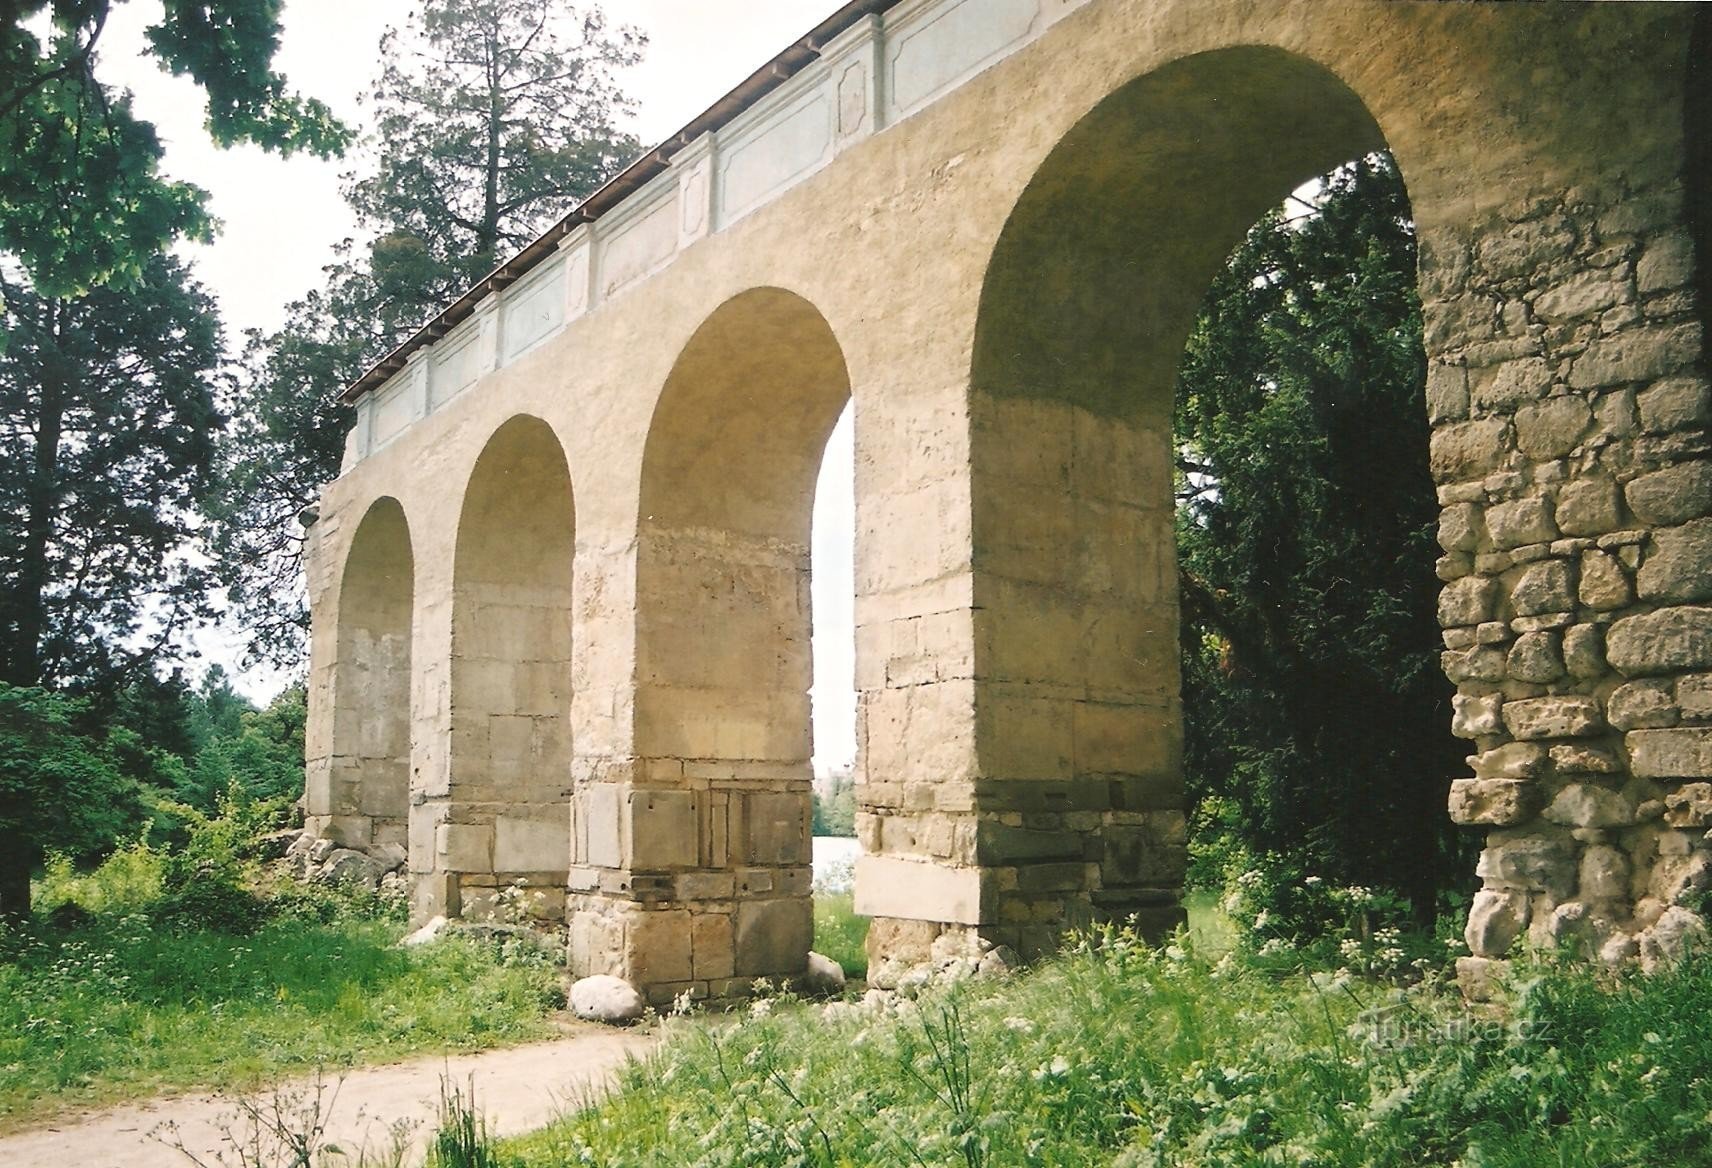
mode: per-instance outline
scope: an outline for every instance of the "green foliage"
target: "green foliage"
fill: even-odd
[[[1430,476],[1414,233],[1402,180],[1387,156],[1373,156],[1329,174],[1310,214],[1271,214],[1250,233],[1213,284],[1185,351],[1178,390],[1177,429],[1182,457],[1178,520],[1182,592],[1186,775],[1195,800],[1215,799],[1215,821],[1200,824],[1256,853],[1286,853],[1331,881],[1391,887],[1412,898],[1418,920],[1430,920],[1440,898],[1441,876],[1468,870],[1463,842],[1442,813],[1462,752],[1450,733],[1450,690],[1437,664],[1435,497]]]
[[[234,421],[226,440],[212,538],[229,594],[250,633],[252,654],[289,666],[300,665],[308,616],[301,582],[303,534],[296,521],[338,472],[352,415],[338,393],[437,312],[633,157],[639,144],[615,125],[629,104],[616,87],[615,72],[638,59],[642,38],[632,30],[609,28],[599,9],[543,0],[425,0],[414,23],[382,40],[383,73],[370,98],[375,130],[367,146],[370,162],[345,192],[370,245],[346,241],[322,288],[289,305],[286,327],[271,335],[251,334],[230,406]]]
[[[103,694],[156,657],[185,623],[205,610],[206,576],[180,554],[195,528],[194,510],[207,498],[219,415],[213,401],[222,345],[213,302],[177,260],[156,256],[143,263],[135,288],[100,288],[75,301],[50,298],[0,272],[0,287],[11,315],[11,341],[0,359],[0,505],[17,520],[0,530],[0,677],[16,685],[73,686]]]
[[[473,1081],[465,1089],[443,1079],[437,1125],[430,1146],[425,1168],[504,1168],[504,1162],[494,1147],[485,1119],[477,1109]]]
[[[1712,1025],[1712,963],[1702,958],[1668,974],[1607,986],[1585,967],[1525,969],[1514,1009],[1508,1017],[1474,1013],[1436,979],[1406,990],[1324,973],[1281,977],[1233,955],[1212,962],[1176,946],[1154,950],[1122,931],[1100,931],[1041,969],[1002,982],[966,984],[894,1010],[776,1009],[727,1025],[673,1025],[663,1050],[623,1074],[619,1094],[500,1150],[527,1166],[692,1164],[704,1168],[886,1165],[1199,1166],[1263,1164],[1403,1168],[1419,1165],[1589,1168],[1712,1165]]]
[[[269,916],[269,905],[256,893],[255,848],[259,837],[279,825],[284,813],[284,806],[254,800],[238,783],[231,784],[213,816],[184,805],[176,808],[187,831],[184,846],[169,853],[164,867],[163,894],[152,913],[161,924],[180,929],[209,929],[242,936],[258,927]]]
[[[153,847],[145,840],[139,839],[121,845],[89,872],[80,872],[68,856],[62,853],[51,855],[46,862],[36,898],[40,907],[51,914],[65,905],[74,905],[93,917],[115,917],[148,911],[162,899],[166,878],[166,853]]]
[[[50,848],[83,855],[103,850],[136,822],[141,810],[134,783],[118,770],[109,743],[86,728],[87,707],[81,702],[38,689],[14,687],[0,681],[0,916],[30,911],[29,875]]]
[[[824,795],[818,781],[812,793],[812,833],[817,836],[855,838],[855,791],[853,774],[843,772],[829,777]]]
[[[128,94],[113,92],[97,78],[99,41],[116,0],[18,0],[0,7],[0,257],[11,257],[22,267],[29,285],[48,298],[82,297],[97,287],[134,285],[176,239],[209,240],[215,227],[203,190],[161,174],[162,147],[152,125],[134,116]],[[151,53],[165,70],[193,79],[208,95],[208,128],[222,146],[245,140],[287,154],[301,149],[325,157],[341,152],[350,136],[321,103],[291,95],[271,65],[278,43],[280,0],[163,0],[161,19],[147,32]],[[0,326],[9,309],[0,303]]]
[[[855,913],[853,892],[831,892],[817,889],[814,898],[814,950],[837,962],[850,978],[863,978],[867,972],[867,957],[865,944],[870,925],[869,918]]]

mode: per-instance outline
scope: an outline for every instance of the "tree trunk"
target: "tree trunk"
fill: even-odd
[[[24,536],[20,550],[18,584],[6,602],[14,611],[17,643],[9,649],[3,667],[5,681],[22,686],[38,685],[42,680],[41,643],[45,625],[45,597],[48,581],[48,551],[60,497],[58,457],[63,433],[66,388],[63,368],[56,356],[43,363],[40,403],[36,421],[32,471],[24,519]],[[55,343],[59,340],[59,302],[49,301],[45,307],[48,318],[44,331]]]

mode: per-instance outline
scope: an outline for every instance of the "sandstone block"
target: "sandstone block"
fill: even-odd
[[[697,980],[714,980],[735,976],[735,948],[733,917],[725,912],[693,912],[691,916],[691,965],[693,978]]]
[[[1472,400],[1475,407],[1482,412],[1511,412],[1519,405],[1544,396],[1552,385],[1551,367],[1540,357],[1522,357],[1483,371],[1473,382]]]
[[[1464,651],[1447,651],[1441,655],[1441,664],[1449,680],[1456,683],[1472,681],[1500,682],[1506,677],[1505,668],[1506,656],[1504,652],[1489,646],[1478,646]]]
[[[1543,772],[1548,753],[1546,747],[1530,742],[1511,742],[1478,755],[1470,760],[1477,777],[1483,779],[1526,779],[1535,777]]]
[[[1543,292],[1533,301],[1533,310],[1539,318],[1549,323],[1562,323],[1588,318],[1622,302],[1629,295],[1626,283],[1614,269],[1583,269]]]
[[[1691,240],[1686,233],[1678,232],[1651,241],[1636,264],[1636,283],[1638,291],[1643,294],[1662,292],[1686,286],[1692,280],[1694,272],[1694,252]]]
[[[547,819],[500,816],[495,820],[495,869],[501,872],[564,872],[569,865],[570,854],[568,817]]]
[[[1428,367],[1426,390],[1428,418],[1432,424],[1463,419],[1468,416],[1469,404],[1468,374],[1465,366],[1449,365],[1435,362]]]
[[[1712,419],[1712,386],[1699,377],[1685,376],[1669,378],[1641,391],[1637,396],[1637,409],[1642,429],[1649,433],[1664,433],[1701,427]]]
[[[1712,728],[1679,728],[1631,731],[1625,738],[1632,770],[1636,777],[1658,779],[1692,779],[1712,777]]]
[[[575,803],[575,843],[578,858],[589,865],[608,868],[624,867],[622,820],[623,816],[623,787],[614,783],[591,783],[577,791]]]
[[[1452,697],[1453,711],[1452,733],[1458,737],[1470,739],[1498,734],[1503,728],[1499,712],[1503,701],[1502,694],[1472,695],[1457,693]]]
[[[1705,854],[1686,850],[1676,854],[1667,854],[1663,844],[1665,838],[1684,834],[1680,829],[1676,831],[1668,831],[1660,837],[1660,857],[1654,864],[1650,873],[1647,892],[1653,897],[1666,905],[1679,903],[1690,894],[1706,892],[1712,885],[1712,857]]]
[[[1555,521],[1562,534],[1573,536],[1599,535],[1619,528],[1621,519],[1618,486],[1614,480],[1602,477],[1576,480],[1566,484],[1559,493],[1555,511]]]
[[[628,812],[624,820],[624,848],[630,867],[642,871],[655,871],[696,866],[698,861],[698,824],[694,792],[643,789],[630,791]]]
[[[1708,942],[1708,933],[1705,923],[1696,913],[1679,906],[1671,906],[1662,913],[1656,922],[1638,936],[1639,960],[1644,971],[1652,973],[1667,969],[1679,963],[1689,953],[1704,948]]]
[[[1712,668],[1712,608],[1673,607],[1618,620],[1612,625],[1607,635],[1607,656],[1613,667],[1629,677],[1646,676],[1687,670]]]
[[[1505,954],[1527,923],[1529,911],[1528,898],[1524,892],[1482,888],[1474,897],[1465,931],[1465,940],[1473,953],[1480,956],[1497,957]]]
[[[1477,956],[1465,956],[1457,959],[1455,964],[1458,987],[1465,1001],[1481,1003],[1500,1001],[1504,996],[1504,977],[1508,968],[1508,962],[1502,959]]]
[[[808,862],[812,829],[811,825],[812,805],[806,794],[753,793],[744,797],[746,830],[744,859],[749,863],[765,865],[794,865]]]
[[[1563,635],[1563,654],[1566,668],[1571,676],[1584,680],[1600,677],[1607,671],[1603,648],[1603,633],[1599,626],[1583,624],[1566,629]]]
[[[1678,678],[1675,687],[1675,701],[1683,717],[1696,720],[1712,718],[1712,674],[1688,674]]]
[[[735,953],[736,969],[738,976],[796,976],[804,970],[813,938],[813,907],[810,899],[801,898],[742,902],[737,907],[735,933]]]
[[[1627,898],[1629,890],[1630,866],[1628,858],[1620,849],[1607,845],[1593,845],[1586,850],[1580,863],[1578,895],[1585,900],[1621,900]]]
[[[1510,826],[1522,823],[1532,818],[1539,808],[1540,796],[1537,784],[1528,780],[1476,779],[1456,779],[1451,783],[1449,810],[1452,821],[1464,825]]]
[[[1697,323],[1629,329],[1617,335],[1595,339],[1572,365],[1568,379],[1571,386],[1578,389],[1599,388],[1631,382],[1650,381],[1673,373],[1696,360],[1699,354],[1702,331]]]
[[[1631,825],[1635,820],[1635,807],[1621,793],[1590,783],[1573,783],[1566,786],[1556,795],[1543,813],[1543,817],[1551,822],[1578,828],[1605,828]]]
[[[492,830],[489,826],[442,823],[436,829],[436,853],[439,858],[439,866],[442,871],[479,873],[493,871]]]
[[[1456,482],[1485,475],[1500,466],[1510,447],[1509,424],[1502,418],[1489,418],[1438,426],[1431,435],[1430,464],[1435,479],[1441,482]]]
[[[1515,419],[1517,448],[1535,460],[1559,459],[1575,448],[1592,421],[1591,411],[1583,398],[1577,395],[1550,398],[1522,406],[1517,411]]]
[[[1638,593],[1643,600],[1685,602],[1712,598],[1712,518],[1702,518],[1677,527],[1660,529],[1655,532],[1653,545],[1643,561],[1636,580]]]
[[[1606,552],[1589,550],[1581,556],[1578,589],[1578,598],[1583,606],[1600,611],[1610,611],[1627,605],[1632,599],[1631,587],[1627,574],[1615,557]]]
[[[1547,684],[1564,676],[1565,670],[1558,634],[1543,631],[1522,634],[1512,646],[1507,658],[1507,671],[1512,678],[1532,683]]]
[[[1577,743],[1550,746],[1549,755],[1554,769],[1559,775],[1574,774],[1617,774],[1623,770],[1623,765],[1612,753],[1602,748]]]
[[[1481,510],[1471,503],[1456,503],[1441,509],[1438,527],[1438,543],[1447,552],[1472,552],[1480,541]]]
[[[1184,841],[1174,833],[1161,833],[1148,826],[1113,826],[1106,827],[1102,833],[1104,852],[1101,868],[1102,882],[1109,887],[1142,885],[1153,886],[1172,886],[1181,879],[1187,864],[1187,850]]]
[[[1497,595],[1498,586],[1497,581],[1486,577],[1468,576],[1448,584],[1441,590],[1438,605],[1438,614],[1441,626],[1448,628],[1475,625],[1490,618]]]
[[[1574,608],[1575,600],[1574,570],[1568,562],[1557,560],[1547,560],[1530,565],[1518,579],[1512,589],[1511,599],[1515,612],[1520,616],[1566,612]]]
[[[1532,276],[1553,261],[1568,255],[1576,242],[1575,232],[1567,216],[1555,214],[1512,224],[1501,233],[1488,233],[1475,244],[1477,266],[1491,277],[1500,280]]]
[[[317,878],[327,883],[372,889],[378,887],[381,878],[389,869],[385,863],[364,853],[348,849],[339,849],[331,853],[320,868]]]
[[[1501,843],[1483,850],[1476,871],[1491,887],[1504,890],[1546,892],[1560,900],[1568,897],[1577,875],[1572,849],[1564,842],[1546,838],[1522,838]]]
[[[1712,783],[1697,782],[1684,784],[1673,791],[1667,792],[1664,798],[1666,823],[1676,828],[1701,828],[1712,827]]]
[[[1647,524],[1663,527],[1675,526],[1712,513],[1712,460],[1699,460],[1680,464],[1639,476],[1625,486],[1625,495],[1630,509],[1638,519]]]
[[[1598,702],[1592,698],[1574,695],[1564,695],[1506,702],[1501,713],[1511,734],[1519,740],[1583,737],[1597,733],[1606,727]]]
[[[1543,497],[1531,497],[1491,506],[1486,512],[1486,524],[1493,542],[1499,549],[1508,549],[1530,544],[1548,542],[1558,537],[1558,530],[1554,522],[1551,503]]]

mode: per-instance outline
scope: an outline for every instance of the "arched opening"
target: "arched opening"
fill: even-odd
[[[662,392],[649,433],[642,470],[637,578],[636,790],[630,795],[629,862],[633,872],[699,870],[715,877],[678,879],[678,900],[689,908],[693,980],[789,975],[802,971],[811,942],[811,654],[810,534],[817,477],[829,436],[850,398],[849,374],[831,327],[811,304],[785,289],[760,288],[736,296],[717,309],[686,344]],[[698,828],[677,832],[666,826],[680,817]]]
[[[443,879],[446,910],[468,916],[491,914],[498,895],[524,902],[507,908],[550,919],[562,917],[564,881],[570,857],[572,583],[575,546],[575,522],[570,475],[562,447],[550,427],[538,418],[520,415],[501,426],[485,447],[472,472],[460,516],[454,564],[452,636],[450,769],[448,789],[436,827],[437,868]]]
[[[339,589],[334,676],[332,744],[328,768],[318,783],[312,771],[308,789],[308,815],[317,835],[357,849],[405,848],[409,805],[411,654],[414,571],[410,532],[399,501],[387,496],[370,505],[352,540]]]
[[[1253,224],[1306,181],[1386,146],[1382,133],[1358,96],[1325,68],[1277,48],[1241,47],[1181,59],[1131,82],[1104,100],[1063,136],[1020,197],[995,249],[982,295],[972,371],[978,750],[983,790],[976,829],[983,870],[983,931],[1031,956],[1051,946],[1064,929],[1092,918],[1133,917],[1160,931],[1179,922],[1186,839],[1173,432],[1174,389],[1186,340],[1212,279]]]

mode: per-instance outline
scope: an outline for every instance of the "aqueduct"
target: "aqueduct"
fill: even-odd
[[[1471,979],[1518,941],[1576,936],[1614,962],[1653,942],[1681,893],[1712,881],[1712,467],[1704,342],[1708,20],[1698,5],[1445,3],[1414,0],[856,0],[607,186],[349,389],[359,420],[311,532],[310,826],[350,845],[407,844],[418,914],[473,912],[516,877],[563,895],[574,970],[627,976],[658,1002],[686,989],[718,996],[802,968],[809,942],[808,522],[820,450],[847,400],[855,403],[859,897],[875,955],[919,954],[942,932],[974,933],[1034,955],[1077,921],[1138,916],[1150,928],[1177,921],[1185,842],[1171,481],[1171,393],[1184,338],[1211,277],[1252,222],[1304,180],[1379,147],[1399,160],[1419,228],[1433,469],[1440,488],[1445,662],[1472,768],[1452,786],[1451,816],[1489,832],[1469,927]]]

